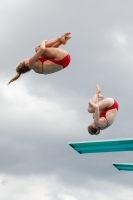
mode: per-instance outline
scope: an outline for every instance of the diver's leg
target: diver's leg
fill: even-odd
[[[93,96],[90,100],[95,103],[97,103],[98,99],[98,97],[101,91],[99,86],[97,84],[95,94]],[[94,109],[90,104],[89,102],[88,107],[88,112],[93,113],[94,113]]]
[[[46,43],[46,47],[54,47],[52,46],[56,47],[61,46],[59,45],[64,44],[65,45],[68,40],[68,39],[72,38],[68,35],[70,35],[70,32],[68,32],[59,37],[51,40],[47,40]],[[39,50],[40,46],[39,44],[35,49],[36,52]]]

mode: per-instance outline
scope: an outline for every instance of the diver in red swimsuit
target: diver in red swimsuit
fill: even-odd
[[[36,54],[33,56],[22,61],[17,65],[16,70],[17,74],[14,78],[10,80],[8,84],[16,80],[20,77],[20,75],[25,73],[31,70],[32,68],[36,73],[45,74],[49,74],[54,73],[61,70],[65,68],[69,65],[70,61],[70,56],[67,51],[62,49],[58,48],[61,44],[64,44],[65,45],[67,41],[71,38],[70,33],[71,32],[68,32],[59,37],[49,41],[45,40],[42,41],[40,45],[35,48]]]
[[[37,73],[44,74],[48,74],[49,71],[46,71],[45,64],[45,62],[50,61],[56,64],[57,65],[59,65],[63,67],[63,68],[67,67],[70,62],[70,56],[68,53],[63,59],[58,61],[53,58],[51,58],[43,57],[43,56],[37,59],[42,63],[42,64],[41,72],[39,67],[39,71],[36,71],[35,69],[33,70]],[[49,73],[54,73],[55,71],[51,72]]]
[[[100,87],[97,85],[95,94],[94,95],[92,99],[90,99],[88,107],[88,112],[93,114],[94,121],[88,126],[88,132],[92,135],[96,135],[100,133],[100,130],[103,130],[111,126],[114,121],[118,111],[118,103],[112,98],[105,98],[100,94],[101,92]]]

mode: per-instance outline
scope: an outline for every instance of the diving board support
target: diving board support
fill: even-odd
[[[111,164],[113,165],[119,170],[129,171],[133,171],[133,163],[115,163]]]
[[[69,143],[70,146],[79,153],[81,154],[90,153],[96,153],[111,152],[128,151],[133,151],[133,138],[120,138],[122,139],[117,139],[103,140],[89,141],[75,142]]]

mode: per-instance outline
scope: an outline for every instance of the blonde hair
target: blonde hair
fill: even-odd
[[[20,75],[25,73],[31,70],[28,66],[27,67],[23,61],[19,63],[16,68],[17,75],[8,82],[8,85],[12,82],[16,80],[20,77]]]
[[[92,125],[89,125],[88,128],[88,132],[92,135],[98,135],[100,132],[100,128],[93,128]]]

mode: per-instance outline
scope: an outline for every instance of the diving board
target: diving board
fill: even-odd
[[[88,153],[95,153],[110,152],[127,151],[133,151],[133,138],[121,138],[123,139],[118,139],[102,140],[90,141],[74,142],[68,144],[74,149],[81,154]]]
[[[114,166],[119,170],[132,171],[133,171],[133,163],[113,163]]]

